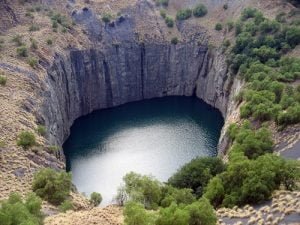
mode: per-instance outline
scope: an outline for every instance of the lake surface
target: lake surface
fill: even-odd
[[[97,111],[76,120],[71,129],[71,134],[64,146],[67,163],[67,170],[71,171],[73,176],[73,182],[79,190],[87,195],[95,191],[101,193],[103,198],[102,206],[111,203],[116,194],[118,186],[122,183],[122,176],[131,171],[154,176],[161,181],[165,181],[183,165],[198,156],[217,156],[217,145],[223,123],[223,119],[220,112],[195,97],[165,97],[130,103],[114,108]]]

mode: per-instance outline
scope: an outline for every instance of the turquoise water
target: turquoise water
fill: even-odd
[[[64,146],[67,163],[67,170],[71,170],[73,177],[73,183],[77,186],[78,190],[88,195],[95,190],[103,195],[103,206],[111,203],[117,191],[117,187],[121,184],[122,178],[127,172],[134,171],[142,174],[153,175],[161,181],[165,181],[181,166],[197,156],[215,156],[217,152],[217,145],[223,123],[223,118],[219,112],[202,101],[192,97],[166,97],[130,103],[114,108],[97,111],[76,120],[71,129],[71,134]]]

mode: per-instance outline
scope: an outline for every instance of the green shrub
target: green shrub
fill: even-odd
[[[65,212],[69,210],[73,210],[74,208],[72,201],[68,200],[64,200],[59,207],[59,209],[61,212]]]
[[[7,82],[7,77],[2,75],[0,75],[0,84],[1,86],[5,86]]]
[[[17,46],[21,46],[24,45],[22,39],[23,37],[20,35],[15,35],[12,39],[12,40]]]
[[[193,10],[193,15],[196,17],[202,17],[206,15],[207,13],[207,9],[205,5],[201,4],[197,5]]]
[[[38,49],[38,44],[36,40],[35,39],[31,39],[31,49],[35,49],[34,50]]]
[[[45,126],[41,125],[38,125],[37,129],[37,133],[42,136],[45,136],[47,131]]]
[[[30,33],[31,32],[34,32],[40,30],[39,26],[35,24],[32,24],[29,28]]]
[[[214,176],[224,171],[225,167],[221,159],[217,158],[209,157],[202,158],[197,158],[186,164],[172,176],[169,178],[168,183],[173,186],[177,188],[188,188],[192,189],[197,196],[201,196],[204,189],[210,179]]]
[[[71,182],[71,174],[61,171],[63,172],[57,172],[51,169],[47,168],[41,170],[34,175],[34,178],[32,188],[35,193],[43,199],[55,205],[58,205],[65,201],[69,195],[71,188],[72,183]]]
[[[111,21],[112,17],[113,16],[109,13],[104,13],[102,17],[102,21],[105,23],[109,23]]]
[[[140,203],[133,202],[129,202],[127,203],[126,204],[123,212],[124,216],[124,221],[126,225],[154,225],[154,221],[155,219],[154,214],[150,212],[145,210],[144,206]]]
[[[285,38],[287,43],[293,47],[294,47],[299,44],[300,44],[300,28],[295,26],[290,27],[286,28],[285,33]]]
[[[234,28],[234,22],[230,21],[228,21],[227,24],[228,30],[229,32],[233,30],[232,29]]]
[[[173,37],[171,40],[171,43],[175,45],[177,45],[179,41],[177,37]]]
[[[250,18],[254,18],[256,14],[258,11],[257,9],[253,8],[245,8],[242,12],[242,13],[241,19],[244,21]]]
[[[28,195],[24,201],[19,193],[12,193],[7,200],[2,201],[0,204],[0,223],[4,225],[38,225],[42,224],[42,219],[41,206],[42,200],[32,193]]]
[[[215,26],[215,30],[219,31],[223,29],[223,27],[221,23],[217,23]]]
[[[174,25],[174,19],[172,17],[168,16],[166,16],[165,21],[168,27],[173,27]]]
[[[48,44],[46,45],[52,45],[53,43],[52,39],[47,39],[46,43]]]
[[[38,60],[37,59],[33,57],[29,57],[27,61],[27,62],[32,68],[36,68],[37,64],[38,64]]]
[[[179,20],[185,20],[189,19],[192,15],[192,10],[190,9],[182,9],[178,11],[176,15],[176,19]]]
[[[47,152],[52,153],[56,153],[60,151],[60,147],[56,145],[52,145],[50,146],[49,146],[46,148]]]
[[[264,20],[260,25],[259,29],[260,29],[261,32],[266,33],[272,33],[276,32],[280,29],[280,25],[277,21],[271,20],[273,21],[268,20]]]
[[[93,192],[90,197],[90,200],[91,204],[94,204],[92,205],[96,206],[100,205],[102,201],[102,197],[100,193],[94,192]]]
[[[133,172],[129,172],[131,173],[126,174],[124,178],[123,179],[125,183],[125,190],[129,200],[139,202],[143,204],[144,204],[145,208],[150,209],[155,209],[158,207],[160,199],[161,199],[161,186],[162,186],[160,182],[153,178],[148,176],[144,176],[137,174]]]
[[[161,9],[160,12],[160,14],[162,18],[166,18],[166,11],[163,9]]]
[[[35,145],[36,143],[36,139],[33,133],[32,133],[28,131],[22,131],[18,136],[17,145],[23,147],[25,149],[27,149]]]
[[[22,47],[18,47],[16,51],[17,51],[17,55],[21,57],[27,57],[28,55],[28,50],[26,46],[20,46]]]
[[[224,4],[223,7],[224,10],[227,10],[228,8],[228,4]]]
[[[169,185],[165,185],[162,189],[162,195],[161,199],[160,206],[165,207],[169,207],[172,203],[176,203],[177,205],[181,204],[185,204],[185,205],[193,203],[196,199],[194,195],[193,196],[193,191],[194,190],[185,188],[183,189],[178,189],[173,187]]]

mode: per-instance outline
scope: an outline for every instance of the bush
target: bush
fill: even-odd
[[[5,86],[7,82],[7,77],[2,75],[0,75],[0,84],[1,86]]]
[[[112,17],[112,15],[108,13],[104,13],[102,17],[102,21],[105,23],[109,23],[111,21]]]
[[[162,189],[162,196],[160,204],[160,206],[165,207],[169,207],[172,203],[181,204],[190,204],[197,200],[193,194],[193,190],[184,188],[185,189],[178,189],[173,187],[169,185],[165,185]]]
[[[61,212],[65,212],[69,210],[73,210],[74,208],[72,201],[68,200],[64,200],[66,201],[63,201],[61,205],[60,204],[59,209]]]
[[[192,189],[197,196],[201,196],[204,189],[210,179],[214,176],[224,171],[225,167],[221,159],[213,157],[205,157],[203,158],[197,158],[186,164],[171,177],[169,178],[168,183],[173,186],[177,188],[188,188]]]
[[[52,39],[47,39],[46,43],[48,44],[46,45],[52,45],[53,43]]]
[[[46,131],[47,131],[45,126],[42,125],[38,125],[37,129],[37,133],[42,136],[45,136],[46,135]]]
[[[154,221],[155,219],[150,213],[145,210],[143,205],[140,203],[133,202],[130,202],[126,203],[123,213],[125,218],[124,221],[126,225],[154,225]]]
[[[32,133],[28,131],[25,131],[21,132],[18,136],[17,145],[23,147],[25,149],[27,149],[35,145],[36,143],[36,139],[33,133]]]
[[[35,49],[34,50],[38,49],[38,45],[36,40],[35,39],[31,39],[31,49]]]
[[[241,19],[244,21],[250,18],[254,18],[256,14],[258,11],[257,9],[253,8],[245,8],[242,12],[242,13]]]
[[[287,28],[285,34],[285,38],[287,43],[288,43],[293,47],[294,47],[299,44],[300,44],[300,28],[295,26],[294,26]]]
[[[22,47],[18,47],[16,51],[17,51],[17,55],[21,57],[27,57],[28,55],[28,50],[26,46],[20,46]]]
[[[229,32],[233,30],[232,29],[234,28],[234,22],[230,21],[228,21],[227,24],[228,30]]]
[[[219,31],[223,29],[223,27],[221,23],[217,23],[215,26],[215,30]]]
[[[178,39],[177,37],[173,37],[171,40],[171,43],[175,45],[177,45],[179,40]]]
[[[22,36],[21,35],[17,35],[13,37],[12,40],[17,46],[21,46],[24,45],[22,40]]]
[[[227,10],[228,8],[228,4],[224,4],[223,7],[224,10]]]
[[[161,9],[160,12],[160,14],[162,18],[166,18],[166,11],[163,9]]]
[[[55,205],[58,205],[65,201],[69,195],[71,188],[72,183],[71,182],[71,174],[64,172],[57,172],[51,169],[47,168],[41,170],[34,175],[34,178],[32,188],[35,193],[43,199]]]
[[[39,26],[35,24],[32,24],[29,28],[30,33],[31,32],[34,32],[40,30]]]
[[[143,204],[144,204],[145,208],[150,209],[155,209],[158,207],[160,199],[161,199],[161,186],[162,186],[160,182],[153,178],[148,176],[143,176],[133,172],[129,172],[131,173],[126,174],[124,178],[123,179],[125,183],[125,191],[127,195],[129,200],[139,202]]]
[[[168,27],[173,27],[174,25],[174,19],[172,17],[168,16],[166,16],[165,21]]]
[[[32,57],[28,58],[27,62],[32,68],[36,68],[37,64],[38,64],[38,60],[36,58]]]
[[[100,193],[94,192],[93,192],[90,197],[90,200],[91,204],[94,204],[92,205],[96,206],[100,205],[102,201],[102,197]]]
[[[185,20],[189,19],[192,15],[192,10],[190,9],[182,9],[178,11],[176,15],[176,19],[179,20]]]
[[[202,17],[206,15],[207,13],[207,9],[205,5],[201,4],[197,5],[193,10],[193,15],[196,17]]]
[[[34,194],[32,193],[28,195],[27,196],[24,202],[21,197],[22,196],[17,193],[14,193],[10,194],[9,199],[1,202],[0,205],[0,223],[4,225],[38,225],[42,224],[42,220],[41,205],[42,202],[40,198],[39,198]]]

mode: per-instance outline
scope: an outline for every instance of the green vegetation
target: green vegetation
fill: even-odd
[[[179,41],[177,37],[173,37],[171,40],[171,43],[175,45],[177,45]]]
[[[60,147],[55,145],[50,145],[52,146],[48,146],[46,149],[47,152],[52,153],[56,153],[60,151]]]
[[[65,212],[69,210],[73,210],[74,208],[72,201],[68,200],[64,200],[66,201],[63,201],[59,207],[59,209],[61,212]]]
[[[91,204],[94,204],[92,205],[96,206],[100,205],[102,201],[102,197],[100,193],[94,192],[93,192],[90,197],[90,200]]]
[[[68,20],[66,16],[62,15],[59,13],[55,13],[51,11],[49,14],[50,18],[51,18],[52,24],[53,32],[57,32],[58,27],[59,29],[59,24],[62,28],[62,31],[66,31],[65,32],[69,29],[71,29],[71,24]]]
[[[181,225],[216,224],[216,216],[214,211],[208,200],[204,198],[197,200],[193,194],[191,189],[180,189],[167,185],[161,183],[153,178],[148,176],[144,176],[131,172],[124,177],[125,186],[122,188],[128,196],[129,201],[125,205],[124,213],[125,219],[125,224],[129,225],[133,225],[137,224],[142,225],[169,225],[176,224]],[[155,211],[145,209],[159,209]]]
[[[228,4],[224,4],[223,7],[224,10],[227,10],[228,8]]]
[[[27,61],[27,62],[32,68],[36,68],[37,64],[38,64],[38,60],[34,57],[29,57]]]
[[[176,17],[177,20],[185,20],[189,19],[192,15],[192,10],[187,8],[188,9],[182,9],[177,12]]]
[[[0,205],[0,221],[1,225],[41,225],[42,223],[41,203],[42,203],[41,199],[32,193],[28,195],[24,201],[18,193],[13,193],[9,195],[9,199],[1,202]]]
[[[72,183],[71,182],[71,174],[64,172],[57,172],[51,169],[47,168],[41,170],[34,175],[34,178],[32,188],[35,193],[40,197],[45,200],[55,205],[58,205],[62,203],[68,198]]]
[[[170,27],[170,28],[174,26],[174,19],[172,17],[168,16],[166,16],[165,19],[165,21],[168,27]]]
[[[173,186],[179,188],[188,188],[192,189],[197,196],[201,196],[204,188],[212,177],[224,171],[225,167],[221,159],[209,157],[199,158],[194,159],[189,163],[185,165],[179,170],[170,178],[169,177],[168,183]]]
[[[21,46],[25,44],[23,43],[22,39],[23,37],[21,35],[17,35],[12,38],[12,42],[14,42],[17,46]]]
[[[160,12],[160,14],[162,18],[166,18],[166,11],[163,9],[161,9]]]
[[[206,6],[202,4],[198,4],[193,10],[193,15],[196,17],[202,17],[206,15],[207,14],[207,10]]]
[[[215,30],[219,31],[223,29],[223,25],[221,23],[217,23],[215,26]]]
[[[46,43],[48,44],[46,45],[52,45],[53,43],[52,39],[47,39]]]
[[[1,86],[5,86],[7,82],[7,77],[3,75],[0,75],[0,84]]]
[[[34,32],[40,30],[39,26],[35,24],[32,24],[29,28],[30,33],[31,32]]]
[[[18,56],[23,57],[28,57],[28,50],[26,46],[24,45],[25,46],[18,47],[16,50]]]
[[[47,131],[45,126],[41,125],[38,125],[37,129],[36,130],[39,135],[44,136],[45,136]]]
[[[240,95],[239,100],[244,101],[244,103],[240,110],[242,118],[252,118],[261,122],[271,120],[276,121],[280,126],[285,127],[286,125],[300,122],[300,114],[299,87],[294,88],[285,82],[293,82],[300,77],[300,59],[287,57],[283,55],[300,43],[300,29],[294,25],[282,24],[276,20],[267,20],[257,9],[248,8],[243,11],[242,16],[240,21],[236,23],[236,43],[233,47],[230,63],[231,68],[234,73],[240,72],[241,76],[247,81],[246,89]]]
[[[102,21],[105,23],[109,23],[111,21],[112,17],[113,16],[109,13],[104,13],[102,16]]]
[[[35,145],[36,143],[36,139],[34,134],[28,131],[22,131],[18,136],[17,145],[23,147],[25,149],[27,149]]]
[[[31,49],[35,50],[38,49],[38,44],[36,40],[34,39],[30,39],[31,43],[31,47],[30,45]]]

